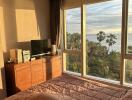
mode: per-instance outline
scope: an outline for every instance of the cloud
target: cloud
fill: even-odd
[[[111,1],[110,1],[99,3],[87,5],[86,9],[87,17],[86,16],[87,23],[86,21],[87,25],[87,32],[91,34],[96,34],[97,32],[102,30],[110,33],[111,32],[117,33],[121,33],[122,16],[122,3],[121,1],[123,0],[113,0]],[[81,15],[80,8],[74,8],[76,9],[67,10],[67,31],[71,33],[74,32],[81,32]],[[132,30],[132,6],[131,7],[130,5],[132,5],[132,1],[131,3],[130,1],[129,8],[130,8],[129,11],[129,16],[128,23],[129,21],[129,26],[131,26],[129,30]]]
[[[66,19],[67,21],[66,22],[70,24],[72,23],[76,24],[81,23],[81,13],[80,8],[74,8],[76,9],[71,9],[66,11],[66,15],[67,15]]]
[[[132,31],[132,27],[129,27],[128,29],[128,33],[131,33]]]

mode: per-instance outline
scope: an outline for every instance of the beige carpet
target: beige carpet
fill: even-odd
[[[122,100],[120,99],[127,100],[132,100],[132,99],[130,96],[127,98],[123,99],[125,96],[128,90],[127,89],[122,87],[122,88],[117,87],[110,85],[105,84],[98,82],[90,80],[85,80],[75,77],[65,74],[63,76],[56,78],[52,80],[50,80],[44,83],[42,83],[31,88],[25,91],[19,93],[13,96],[6,99],[7,100]]]

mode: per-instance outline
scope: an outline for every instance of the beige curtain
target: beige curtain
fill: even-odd
[[[63,32],[63,11],[62,6],[63,8],[62,4],[62,0],[50,0],[50,30],[51,42],[52,44],[56,44],[58,48],[59,46],[60,48],[60,43]]]

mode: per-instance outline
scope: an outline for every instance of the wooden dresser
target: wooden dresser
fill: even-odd
[[[32,61],[24,63],[18,64],[9,63],[11,64],[5,64],[6,83],[7,91],[7,95],[9,96],[14,94],[20,91],[26,90],[26,89],[30,88],[30,87],[45,81],[59,76],[62,74],[62,67],[61,60],[61,56],[48,56],[46,57]]]

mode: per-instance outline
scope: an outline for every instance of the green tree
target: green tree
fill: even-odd
[[[106,58],[108,62],[109,70],[109,78],[112,79],[116,79],[114,80],[121,78],[119,77],[120,69],[120,53],[115,51],[111,51]]]
[[[111,46],[113,46],[116,42],[117,38],[115,34],[111,34],[111,32],[107,37],[106,42],[108,45],[108,51],[109,51]]]
[[[81,43],[81,35],[78,33],[74,33],[70,34],[72,33],[67,33],[67,48],[69,49],[73,49],[71,50],[76,49],[80,49]],[[67,55],[67,60],[66,64],[67,66],[67,70],[75,72],[80,72],[80,64],[77,62],[81,61],[78,59],[81,57],[72,54],[71,55]]]
[[[108,65],[106,59],[107,54],[108,50],[107,52],[107,48],[106,46],[102,46],[102,45],[95,42],[89,41],[87,41],[87,46],[88,44],[87,48],[86,52],[87,50],[87,60],[88,58],[87,63],[88,67],[87,72],[87,74],[94,75],[92,76],[105,77],[103,78],[107,77],[109,70],[108,66],[106,65]]]
[[[106,35],[104,31],[99,31],[99,33],[97,33],[97,39],[99,42],[100,45],[103,40],[105,40],[106,36]]]
[[[78,33],[72,33],[74,34],[67,33],[67,45],[68,49],[73,49],[71,50],[76,49],[80,49],[81,39],[81,35]]]
[[[97,38],[98,42],[88,41],[87,39],[86,44],[87,45],[88,45],[86,49],[87,65],[87,74],[99,77],[105,78],[118,80],[119,78],[119,73],[120,57],[120,53],[115,51],[113,51],[109,52],[109,48],[112,46],[117,42],[115,40],[117,39],[115,35],[114,34],[110,34],[107,36],[106,37],[105,32],[101,31],[97,34]],[[67,57],[67,63],[66,61],[67,66],[67,70],[75,72],[81,72],[80,67],[81,69],[79,62],[80,64],[80,56],[77,56],[72,54],[68,54]],[[81,43],[81,37],[79,33],[72,33],[74,34],[67,33],[67,45],[68,49],[80,49]],[[100,43],[104,41],[105,40],[109,47],[107,50],[107,46],[104,46]],[[127,75],[130,76],[130,74]]]

